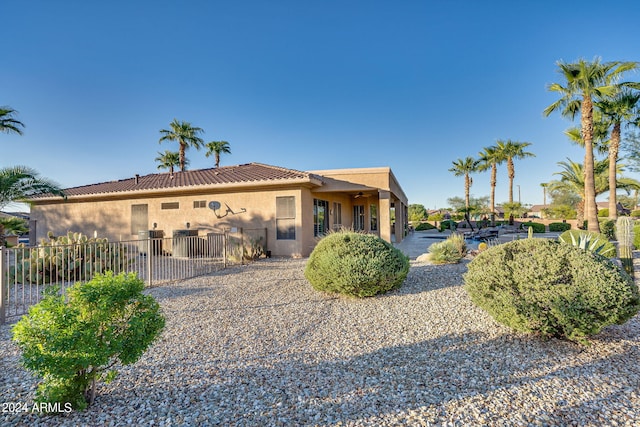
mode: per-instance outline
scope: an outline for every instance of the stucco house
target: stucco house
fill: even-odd
[[[181,172],[153,174],[65,189],[66,200],[50,195],[37,196],[31,199],[31,223],[38,241],[50,231],[57,235],[73,231],[108,238],[113,241],[138,240],[141,231],[161,230],[166,238],[186,229],[196,230],[199,235],[230,230],[263,228],[266,232],[266,250],[277,256],[308,256],[314,248],[318,238],[330,230],[345,227],[375,234],[390,242],[402,240],[406,229],[408,200],[389,167],[311,171],[306,172],[258,163],[237,165]]]

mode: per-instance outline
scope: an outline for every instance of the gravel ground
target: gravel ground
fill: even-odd
[[[640,317],[636,317],[624,325],[609,327],[593,339],[589,348],[554,339],[546,341],[508,331],[471,303],[461,284],[466,265],[434,266],[414,261],[404,287],[378,298],[358,299],[331,296],[315,292],[302,275],[306,260],[274,259],[231,268],[216,274],[149,290],[160,302],[168,322],[160,338],[137,363],[123,368],[114,382],[100,385],[95,403],[86,411],[53,416],[6,412],[19,403],[31,407],[37,380],[19,366],[19,352],[10,340],[10,326],[0,327],[0,397],[2,426],[150,425],[299,426],[410,426],[433,425],[456,426],[478,425],[499,426],[631,426],[640,424]]]

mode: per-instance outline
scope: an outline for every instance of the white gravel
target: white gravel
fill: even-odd
[[[466,263],[450,266],[432,266],[414,261],[403,288],[376,298],[358,299],[331,296],[314,291],[302,275],[306,260],[273,259],[235,267],[212,275],[148,291],[159,300],[168,322],[160,338],[136,364],[122,368],[117,380],[99,387],[95,404],[86,411],[54,416],[25,413],[0,413],[0,425],[57,426],[96,425],[116,426],[137,425],[312,426],[480,425],[499,426],[631,426],[640,424],[640,320],[637,316],[625,325],[608,327],[586,348],[559,340],[543,341],[535,337],[513,333],[473,306],[463,288],[461,275],[466,269]],[[19,404],[31,405],[37,380],[19,366],[19,352],[10,340],[10,326],[0,327],[0,410]]]

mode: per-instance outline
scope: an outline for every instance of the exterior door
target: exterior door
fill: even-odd
[[[314,199],[314,235],[316,237],[325,235],[329,229],[329,202],[324,200]]]

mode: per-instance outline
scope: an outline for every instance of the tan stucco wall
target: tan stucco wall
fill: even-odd
[[[74,197],[62,203],[59,198],[54,201],[36,201],[31,210],[31,219],[36,221],[36,238],[39,242],[50,230],[56,235],[65,234],[69,231],[80,232],[89,236],[106,237],[113,241],[138,239],[137,232],[131,233],[131,205],[147,204],[148,213],[147,231],[154,228],[164,231],[165,237],[171,237],[174,230],[184,230],[187,222],[203,236],[210,232],[228,231],[234,229],[267,228],[267,248],[276,256],[308,256],[315,246],[313,200],[318,199],[328,201],[331,210],[335,201],[342,204],[342,227],[352,228],[354,224],[353,205],[365,205],[365,231],[375,233],[387,241],[391,241],[390,205],[395,202],[397,213],[406,203],[406,199],[389,168],[371,168],[363,170],[353,169],[326,172],[329,177],[322,186],[300,185],[251,188],[232,189],[216,192],[210,190],[197,192],[191,189],[167,194],[139,194]],[[296,199],[296,240],[276,240],[276,197],[293,195]],[[372,204],[376,206],[378,218],[378,230],[370,230]],[[161,209],[161,203],[179,202],[179,209]],[[218,201],[222,206],[217,212],[220,218],[207,205],[212,201]],[[204,201],[205,208],[194,208],[194,201]],[[361,191],[365,194],[357,198],[353,196]],[[396,242],[403,238],[396,233]],[[330,216],[330,229],[334,223]],[[401,230],[403,225],[397,224],[397,229]],[[227,204],[231,211],[227,214]]]
[[[309,239],[303,226],[304,214],[303,209],[299,201],[304,193],[307,199],[310,191],[297,189],[293,190],[279,189],[280,190],[217,194],[213,195],[191,195],[118,200],[60,203],[47,205],[36,205],[32,207],[31,218],[37,221],[36,237],[39,242],[50,230],[56,235],[66,234],[69,230],[93,236],[106,237],[113,241],[128,240],[135,240],[139,237],[131,232],[131,205],[148,204],[148,230],[152,229],[155,222],[157,230],[163,230],[166,237],[171,237],[174,230],[186,229],[186,223],[190,222],[190,229],[197,229],[200,235],[204,235],[208,232],[218,232],[242,228],[246,229],[267,228],[267,249],[272,251],[272,255],[307,256],[303,248],[310,246]],[[276,196],[295,196],[297,206],[296,223],[296,240],[276,240],[275,217]],[[206,206],[213,200],[220,202],[221,208],[216,212],[223,218],[218,218],[212,209],[207,208],[193,208],[194,201],[205,201]],[[179,202],[179,209],[161,209],[161,204],[168,202]],[[234,213],[226,213],[227,205]],[[311,226],[311,241],[313,233]]]

